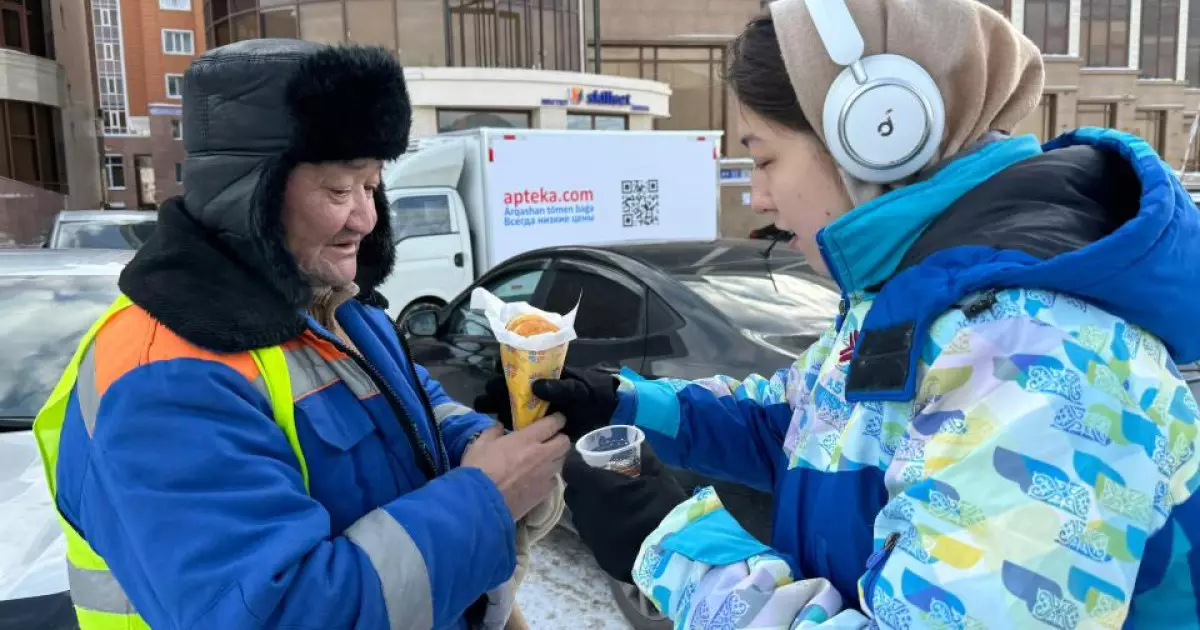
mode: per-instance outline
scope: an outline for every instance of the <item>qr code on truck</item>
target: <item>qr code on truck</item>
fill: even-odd
[[[649,226],[659,225],[659,183],[657,179],[647,180],[622,180],[622,223],[624,227]]]

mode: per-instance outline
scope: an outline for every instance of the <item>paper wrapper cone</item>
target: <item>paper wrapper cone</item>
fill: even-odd
[[[567,314],[560,315],[543,311],[523,302],[506,303],[484,289],[478,287],[472,292],[471,309],[483,311],[500,346],[501,360],[507,383],[514,428],[521,429],[546,416],[549,404],[534,396],[531,389],[533,381],[545,379],[556,379],[561,376],[569,343],[575,338],[574,321],[578,305]],[[538,314],[557,326],[559,331],[525,337],[507,330],[507,325],[513,318],[526,314]]]

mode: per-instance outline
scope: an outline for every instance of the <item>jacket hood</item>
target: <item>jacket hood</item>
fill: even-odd
[[[378,47],[322,45],[302,40],[247,40],[210,51],[191,64],[184,78],[183,134],[186,151],[183,196],[166,202],[159,211],[159,227],[120,277],[121,290],[156,319],[192,343],[212,350],[233,351],[278,344],[299,334],[306,325],[302,314],[312,300],[312,288],[285,248],[280,216],[286,179],[296,165],[370,158],[390,161],[406,151],[412,115],[402,69],[390,53]],[[383,191],[376,191],[377,226],[359,247],[357,279],[361,300],[378,305],[384,302],[374,289],[392,272],[394,254],[387,203]]]
[[[997,252],[1021,252],[1035,271],[1032,282],[1020,286],[1062,292],[1082,299],[1144,329],[1163,341],[1177,361],[1189,362],[1200,358],[1200,335],[1193,326],[1200,318],[1200,213],[1175,175],[1148,144],[1136,137],[1111,130],[1082,129],[1047,143],[1043,155],[1017,163],[967,193],[941,215],[909,250],[901,264],[901,269],[917,265],[939,252],[965,246],[985,246]]]
[[[846,401],[909,401],[915,396],[919,358],[934,320],[957,304],[969,311],[989,308],[987,297],[966,306],[961,301],[971,294],[1008,288],[1052,291],[1100,308],[1160,338],[1178,364],[1200,360],[1200,334],[1193,329],[1200,312],[1200,213],[1172,171],[1142,139],[1113,130],[1086,128],[1065,135],[1045,145],[1043,153],[1011,164],[959,196],[934,218],[905,252],[891,277],[881,286],[863,323],[847,382]],[[1114,339],[1113,352],[1118,355],[1133,349]]]

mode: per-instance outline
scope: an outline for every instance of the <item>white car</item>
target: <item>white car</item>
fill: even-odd
[[[76,249],[72,250],[0,250],[0,330],[7,350],[0,359],[0,515],[0,601],[0,630],[65,630],[78,628],[69,597],[64,543],[45,480],[44,468],[31,430],[33,419],[57,381],[87,328],[99,317],[118,294],[117,277],[134,252]]]
[[[45,247],[53,249],[70,249],[81,248],[98,249],[137,250],[156,229],[157,213],[153,211],[112,211],[72,210],[59,212]]]

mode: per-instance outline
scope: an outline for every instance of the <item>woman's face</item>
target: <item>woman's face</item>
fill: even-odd
[[[833,159],[815,133],[795,131],[767,120],[747,108],[741,107],[742,127],[746,132],[742,139],[756,164],[751,180],[751,206],[758,213],[772,216],[776,227],[794,233],[795,237],[788,243],[789,248],[802,252],[814,269],[825,275],[829,273],[819,252],[815,237],[819,230],[850,210],[853,206]]]

